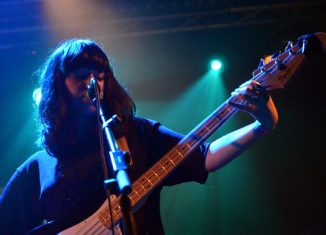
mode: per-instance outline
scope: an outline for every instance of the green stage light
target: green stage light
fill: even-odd
[[[213,71],[217,71],[221,70],[222,66],[222,62],[219,60],[215,59],[210,62],[210,66]]]
[[[41,90],[40,88],[36,88],[33,92],[33,99],[36,105],[38,106],[40,102],[42,97]]]

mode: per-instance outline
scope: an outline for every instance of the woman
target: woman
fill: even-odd
[[[135,116],[136,107],[133,101],[115,77],[107,55],[94,41],[82,39],[71,39],[58,46],[40,70],[40,87],[42,97],[38,106],[40,123],[40,145],[42,149],[33,155],[17,169],[5,188],[0,200],[0,234],[24,234],[44,222],[72,218],[86,218],[94,213],[107,198],[103,185],[104,176],[100,159],[96,107],[88,96],[87,89],[91,79],[95,79],[103,95],[102,102],[105,114],[109,117],[116,113],[122,122],[114,131],[114,135],[122,149],[128,151],[131,158],[130,178],[133,182],[145,172],[169,150],[178,143],[183,136],[151,120]],[[205,183],[208,173],[215,171],[238,156],[255,142],[258,138],[274,129],[278,119],[277,112],[272,100],[263,87],[253,81],[244,84],[231,94],[240,102],[236,103],[229,101],[229,105],[249,113],[255,118],[255,122],[210,143],[202,144],[194,150],[181,166],[160,183],[145,200],[143,205],[135,214],[136,222],[140,234],[164,234],[159,208],[160,192],[164,185],[171,185],[191,181]]]

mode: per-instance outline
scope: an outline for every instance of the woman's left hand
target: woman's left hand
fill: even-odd
[[[237,99],[230,99],[228,104],[239,109],[249,113],[259,122],[258,128],[260,128],[265,132],[269,132],[274,129],[278,121],[278,113],[273,101],[269,94],[264,87],[260,85],[257,81],[251,80],[253,81],[248,81],[235,90],[231,95]]]

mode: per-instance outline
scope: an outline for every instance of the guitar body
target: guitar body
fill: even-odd
[[[106,221],[103,216],[103,212],[107,212],[105,211],[108,210],[108,198],[105,201],[97,211],[87,218],[81,218],[77,216],[73,219],[64,219],[50,222],[46,224],[39,226],[31,231],[26,235],[45,235],[43,234],[52,235],[57,235],[55,234],[64,235],[87,234],[101,234],[110,235],[112,234],[112,230],[108,228],[111,221]],[[115,223],[114,232],[115,235],[122,235],[122,233],[119,224]],[[117,198],[113,195],[111,197],[111,201],[112,205],[116,205],[118,202]]]
[[[100,219],[98,218],[101,214],[101,212],[108,208],[108,203],[107,198],[106,200],[102,205],[96,212],[86,219],[75,225],[59,233],[61,235],[82,234],[102,234],[111,235],[113,231],[109,229],[102,224]],[[122,235],[122,233],[119,224],[114,227],[115,231],[114,234],[117,235]]]

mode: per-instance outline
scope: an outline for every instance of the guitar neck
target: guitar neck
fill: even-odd
[[[137,204],[140,200],[149,195],[154,188],[155,188],[185,160],[192,152],[210,136],[222,125],[232,116],[236,113],[237,109],[228,105],[226,101],[219,107],[208,117],[203,121],[196,127],[187,135],[173,148],[139,178],[132,184],[132,190],[129,195],[131,202],[133,206]]]
[[[156,163],[138,179],[132,184],[132,191],[129,195],[132,206],[135,206],[140,200],[149,195],[154,188],[155,188],[170,174],[189,156],[192,151],[206,140],[221,126],[231,117],[237,112],[237,109],[228,105],[228,101],[232,101],[238,103],[243,103],[235,97],[231,97],[221,105],[210,115],[197,126],[161,159]],[[287,81],[293,77],[305,60],[305,56],[302,52],[302,49],[298,44],[289,50],[279,55],[278,60],[272,61],[263,67],[258,69],[254,72],[252,80],[255,80],[262,84],[266,89],[283,88],[283,86]],[[286,67],[279,66],[281,65],[286,66]]]
[[[205,141],[222,125],[237,112],[237,109],[228,105],[228,101],[239,103],[243,102],[232,96],[214,111],[187,135],[163,157],[132,184],[132,190],[129,196],[132,207],[135,208],[140,204],[141,200],[147,197],[157,186],[161,184],[163,180],[182,164],[183,161],[201,144]],[[264,86],[268,90],[272,89],[283,88],[284,84],[293,77],[305,60],[305,56],[302,52],[302,49],[298,44],[289,50],[279,55],[278,60],[274,60],[254,71],[252,80],[256,80]],[[113,220],[116,224],[122,217],[122,215],[119,204],[113,207]],[[104,224],[108,225],[109,217],[107,209],[101,212],[100,219]]]
[[[145,198],[170,174],[181,165],[184,160],[201,144],[206,140],[222,125],[237,112],[237,109],[228,105],[226,101],[221,105],[187,135],[174,147],[167,153],[156,163],[132,184],[132,190],[129,195],[132,208],[137,208],[137,205]],[[104,226],[109,227],[110,216],[108,212],[107,208],[99,213],[99,219]],[[116,204],[113,208],[113,220],[115,224],[122,218],[122,213],[119,204]],[[235,97],[230,97],[229,100],[236,101]]]

